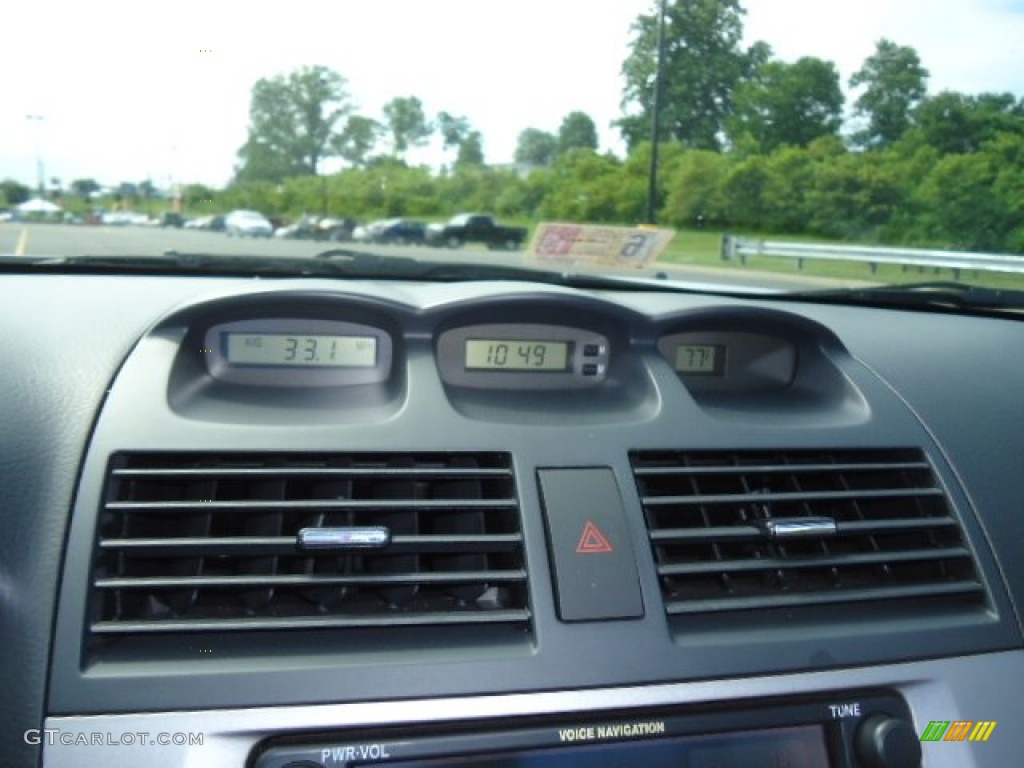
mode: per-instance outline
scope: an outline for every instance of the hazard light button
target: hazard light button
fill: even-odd
[[[559,617],[566,622],[643,617],[644,610],[634,553],[625,522],[621,498],[613,473],[609,468],[583,468],[579,469],[538,469],[538,477],[544,506],[549,549],[551,556]]]

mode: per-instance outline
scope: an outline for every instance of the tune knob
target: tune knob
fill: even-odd
[[[920,768],[922,757],[920,742],[912,726],[904,720],[886,715],[871,715],[857,729],[855,737],[855,748],[863,768]]]

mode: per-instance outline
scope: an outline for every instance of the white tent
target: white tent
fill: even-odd
[[[14,207],[19,213],[56,213],[63,210],[60,206],[40,198],[33,198]]]

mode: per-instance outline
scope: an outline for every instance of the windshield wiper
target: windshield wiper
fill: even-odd
[[[1024,290],[990,288],[953,282],[934,281],[896,285],[794,292],[785,295],[786,299],[844,303],[872,306],[923,309],[974,311],[1018,312],[1024,309]]]
[[[621,289],[625,287],[658,290],[681,290],[667,283],[665,274],[624,277],[566,271],[560,272],[521,266],[456,261],[444,262],[379,255],[345,249],[333,249],[317,254],[315,258],[333,262],[348,275],[363,277],[387,277],[403,279],[416,279],[435,282],[448,282],[501,280],[535,282],[579,288],[608,289]]]
[[[590,289],[683,290],[661,276],[620,277],[571,272],[558,272],[526,267],[459,262],[437,262],[344,249],[332,249],[310,257],[283,257],[166,251],[162,256],[107,256],[93,255],[50,257],[6,257],[0,265],[30,265],[36,268],[53,268],[56,272],[71,266],[80,271],[143,273],[199,274],[204,275],[278,277],[316,276],[373,279],[420,280],[434,282],[451,282],[497,280],[521,281]]]
[[[307,258],[293,258],[197,253],[182,253],[167,250],[163,255],[133,256],[98,255],[54,256],[16,256],[0,258],[0,268],[25,266],[62,271],[71,268],[78,272],[103,273],[113,271],[136,274],[146,273],[196,274],[233,276],[251,274],[262,276],[306,275],[335,275],[337,271]]]

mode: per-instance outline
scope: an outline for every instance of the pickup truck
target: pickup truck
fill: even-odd
[[[433,224],[428,227],[426,233],[426,241],[428,245],[457,248],[468,242],[483,243],[492,249],[516,250],[522,248],[527,236],[526,228],[501,226],[496,224],[492,216],[477,214],[460,214],[455,216],[446,224]]]

